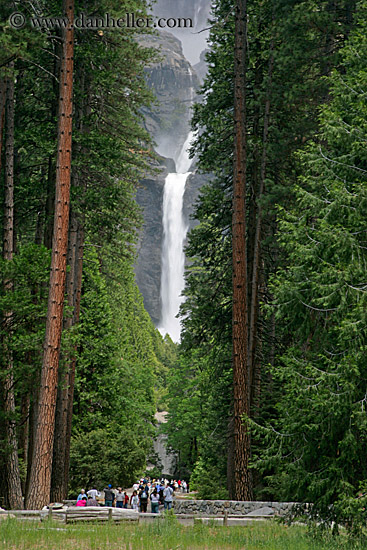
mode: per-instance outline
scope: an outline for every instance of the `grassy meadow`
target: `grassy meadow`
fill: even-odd
[[[9,519],[0,521],[0,550],[152,550],[283,550],[361,550],[367,546],[340,539],[320,540],[308,534],[306,528],[299,526],[286,526],[276,523],[260,523],[245,527],[215,527],[199,525],[192,527],[183,527],[171,519],[157,521],[151,524],[140,523],[108,524],[92,524],[64,525],[58,522],[46,521],[41,523]]]

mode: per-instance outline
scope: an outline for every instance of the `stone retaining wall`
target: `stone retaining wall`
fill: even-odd
[[[230,515],[237,515],[242,516],[263,508],[271,508],[274,510],[274,514],[282,516],[286,515],[296,503],[288,502],[269,502],[251,501],[205,500],[193,500],[175,499],[173,505],[173,507],[176,514],[220,515],[224,515],[225,511]]]

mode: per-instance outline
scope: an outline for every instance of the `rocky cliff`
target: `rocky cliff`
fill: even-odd
[[[165,157],[176,159],[189,131],[190,108],[195,97],[195,92],[199,84],[198,77],[187,60],[184,56],[180,41],[168,32],[162,31],[158,35],[148,37],[143,44],[148,47],[153,47],[159,51],[161,59],[157,62],[150,65],[146,70],[148,86],[153,90],[156,97],[156,103],[153,109],[144,111],[146,127],[156,142],[156,150]]]

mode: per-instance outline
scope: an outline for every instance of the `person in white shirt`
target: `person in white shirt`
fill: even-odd
[[[94,487],[87,492],[87,495],[92,497],[93,500],[97,500],[97,497],[100,497],[100,494]]]
[[[134,490],[132,495],[130,499],[130,504],[132,509],[137,510],[138,510],[139,502],[139,498],[136,490]]]
[[[154,488],[154,489],[150,496],[151,504],[151,512],[154,513],[159,513],[159,494],[156,488]]]
[[[164,500],[164,509],[166,510],[170,510],[172,507],[173,496],[173,491],[172,486],[171,488],[168,482],[163,492]]]

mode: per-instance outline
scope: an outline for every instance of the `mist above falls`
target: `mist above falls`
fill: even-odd
[[[208,19],[210,15],[211,4],[211,0],[157,0],[153,7],[153,12],[157,17],[172,18],[190,18],[193,22],[193,28],[165,28],[182,42],[183,52],[187,60],[193,65],[199,62],[200,58],[200,54],[207,46],[207,41],[209,34],[209,30],[203,30],[208,28]]]

